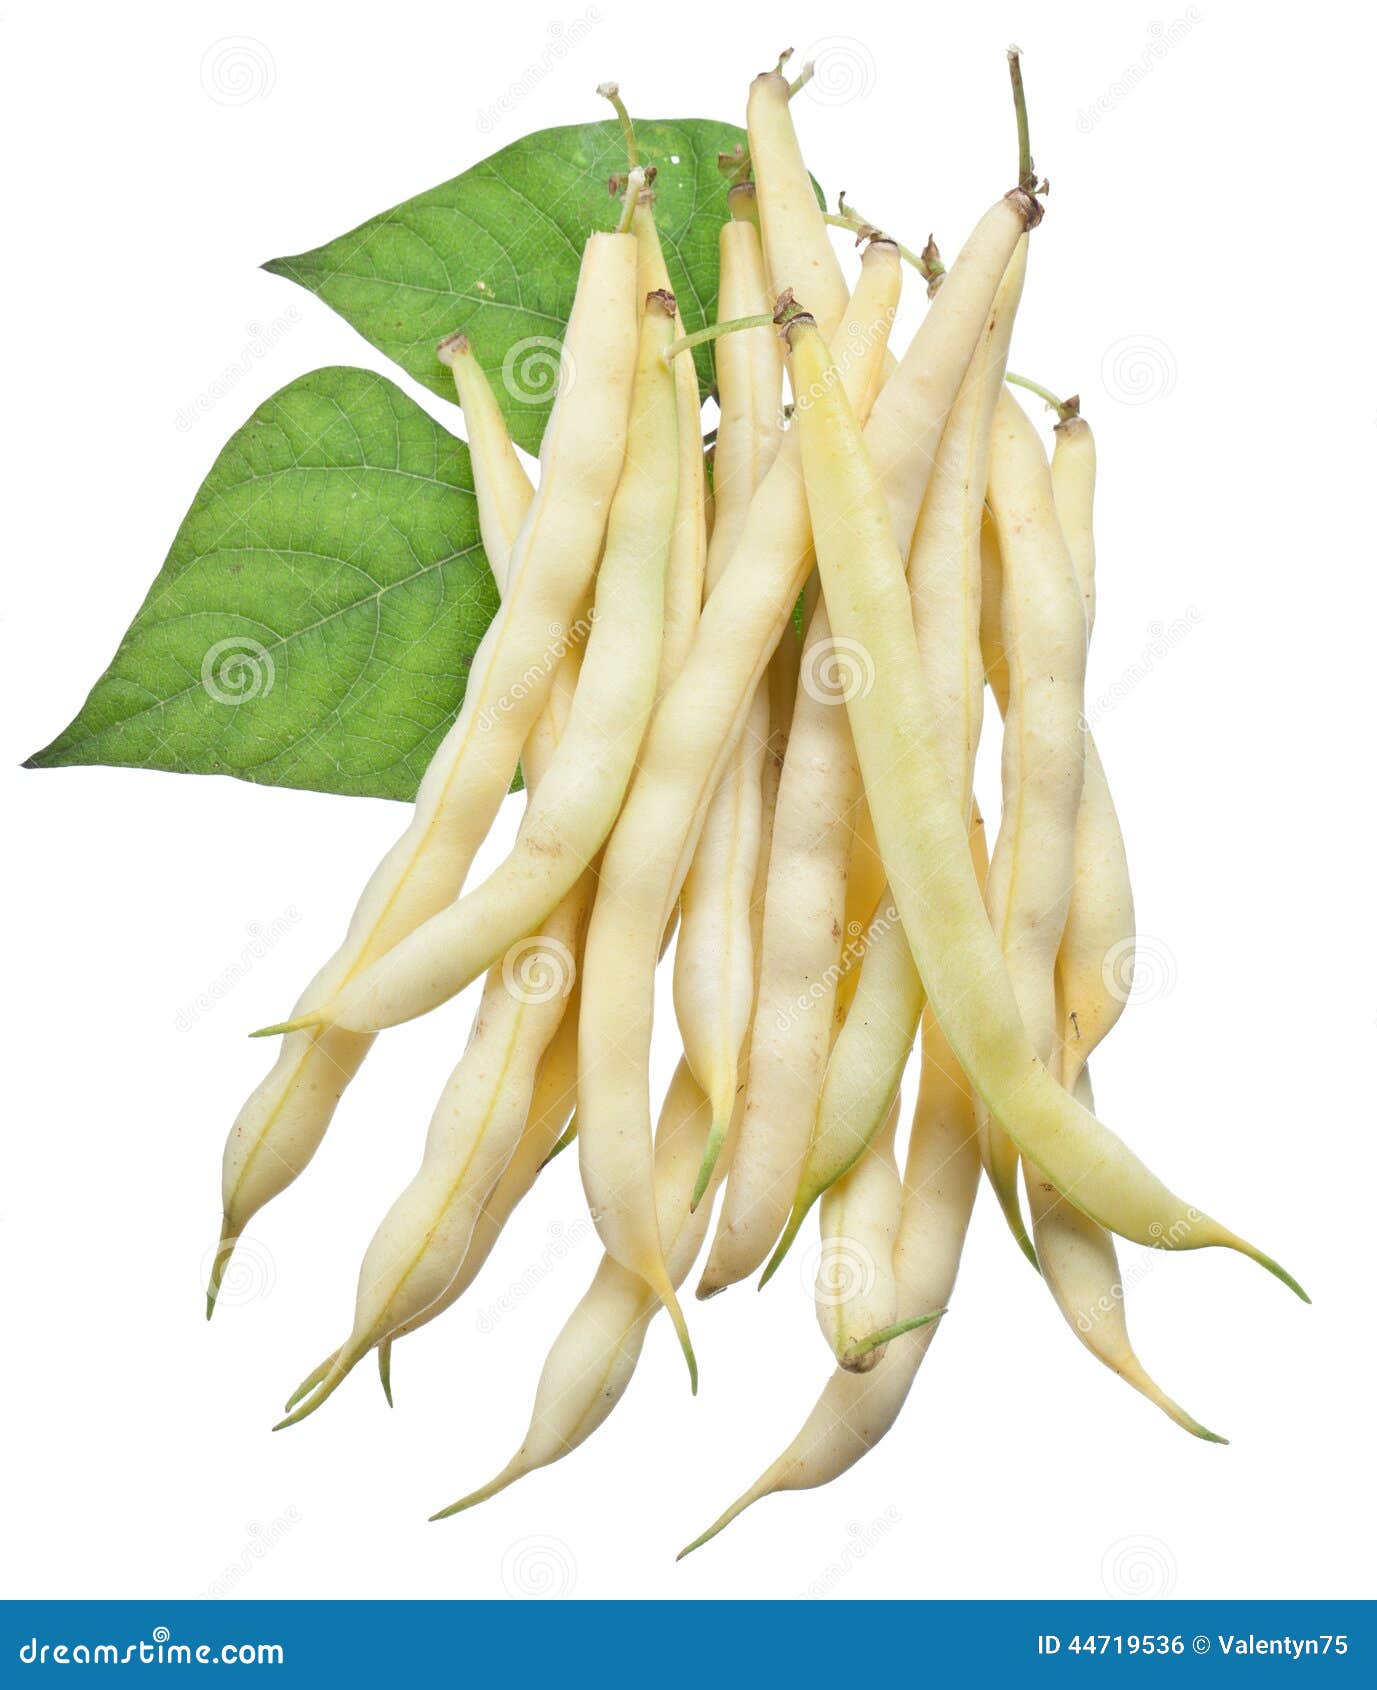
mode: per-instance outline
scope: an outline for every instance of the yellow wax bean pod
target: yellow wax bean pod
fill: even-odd
[[[593,889],[593,875],[587,871],[544,921],[544,930],[510,945],[486,984],[473,1039],[434,1113],[420,1170],[380,1224],[361,1267],[353,1330],[327,1374],[285,1423],[301,1419],[323,1403],[362,1356],[443,1300],[468,1251],[479,1209],[507,1166],[528,1116],[536,1067],[563,1017],[563,1000],[573,985],[576,952]],[[643,315],[626,464],[609,519],[608,540],[599,572],[595,622],[564,731],[548,768],[541,768],[518,842],[543,821],[547,795],[569,800],[570,748],[578,754],[572,774],[596,762],[588,736],[617,714],[604,684],[585,685],[594,668],[616,683],[618,653],[594,645],[606,636],[632,645],[619,669],[639,691],[642,723],[650,710],[658,667],[665,562],[673,517],[676,414],[672,374],[663,357],[674,330],[672,301],[661,297]],[[528,932],[525,908],[519,908],[515,932]],[[433,920],[407,943],[428,937],[438,923]]]
[[[535,488],[512,442],[499,403],[466,335],[461,332],[447,337],[437,348],[437,357],[450,368],[463,416],[475,487],[480,535],[489,565],[502,593],[507,592],[512,550],[535,496]]]
[[[703,601],[707,548],[708,488],[702,446],[701,403],[693,360],[681,357],[674,366],[678,423],[678,500],[665,578],[664,628],[660,652],[659,690],[663,691],[677,675],[694,636]],[[657,166],[645,169],[646,184],[637,195],[630,226],[638,248],[638,296],[673,291],[655,219],[653,182]],[[621,122],[632,173],[641,168],[634,127],[616,83],[603,83],[597,92],[611,102]],[[676,312],[676,336],[684,334],[683,322]]]
[[[948,419],[908,556],[907,577],[923,687],[930,702],[937,745],[951,788],[966,813],[971,813],[974,763],[981,725],[983,676],[979,635],[981,582],[980,534],[992,427],[1026,268],[1027,237],[1017,246]],[[815,1200],[852,1165],[883,1121],[916,1037],[925,997],[903,928],[893,915],[877,921],[863,955],[854,1005],[830,1055],[811,1143],[798,1180],[791,1216],[765,1277],[775,1270]],[[887,888],[880,901],[881,912],[894,909]]]
[[[847,705],[875,827],[900,916],[939,1025],[991,1116],[1064,1195],[1103,1226],[1146,1244],[1184,1250],[1217,1245],[1240,1250],[1305,1295],[1271,1258],[1174,1194],[1108,1129],[1066,1093],[1039,1057],[1023,1024],[1013,987],[971,869],[961,809],[941,766],[921,678],[904,574],[887,503],[817,324],[804,311],[786,324],[795,388],[811,395],[795,414],[818,564],[835,629],[864,646],[874,660],[875,685],[850,697]]]
[[[431,1517],[444,1518],[491,1498],[521,1478],[569,1454],[595,1431],[618,1405],[634,1373],[649,1325],[662,1303],[640,1275],[630,1273],[605,1254],[587,1292],[559,1333],[542,1370],[528,1430],[517,1453],[492,1480]],[[702,1243],[711,1207],[705,1204],[692,1214],[687,1205],[710,1123],[708,1102],[682,1060],[671,1082],[661,1116],[655,1155],[656,1186],[670,1274],[682,1279]]]
[[[443,1294],[421,1314],[397,1328],[378,1346],[379,1370],[389,1402],[391,1398],[390,1375],[391,1351],[396,1340],[438,1316],[462,1295],[482,1268],[513,1210],[530,1189],[554,1151],[573,1112],[576,1084],[577,1020],[577,981],[558,1029],[540,1061],[526,1124],[515,1153],[480,1209],[460,1270]],[[341,1352],[335,1351],[299,1386],[284,1406],[287,1414],[325,1379]]]
[[[1115,966],[1131,949],[1134,934],[1133,901],[1122,834],[1092,735],[1085,733],[1085,779],[1073,827],[1073,874],[1067,917],[1055,963],[1058,1056],[1061,1081],[1087,1109],[1094,1106],[1086,1061],[1122,1013],[1123,994],[1114,989],[1123,972]],[[1210,1442],[1224,1441],[1197,1422],[1156,1384],[1137,1356],[1128,1334],[1123,1285],[1113,1238],[1061,1196],[1039,1171],[1025,1162],[1024,1169],[1038,1261],[1050,1291],[1071,1328],[1093,1355],[1189,1432]],[[1094,554],[1091,521],[1095,467],[1093,438],[1085,421],[1072,413],[1059,424],[1049,483],[1055,506],[1053,517],[1064,536],[1074,570],[1079,605],[1065,604],[1065,615],[1083,614],[1088,635],[1094,611]],[[1018,715],[1025,665],[1037,666],[1040,654],[1010,640],[1011,717]],[[1042,469],[1042,447],[1026,442],[1031,468]],[[1040,723],[1028,724],[1042,739]]]
[[[1084,690],[1086,631],[1080,585],[1056,516],[1050,472],[1035,428],[1007,388],[999,396],[986,492],[1002,567],[1000,625],[1009,680],[1002,757],[1003,810],[987,883],[986,902],[1026,1028],[1042,1062],[1052,1064],[1057,1041],[1055,968],[1074,879],[1074,836],[1084,777]],[[1005,1130],[981,1112],[982,1159],[1011,1231],[1031,1260],[1037,1258],[1018,1207],[1018,1152]]]
[[[893,1147],[900,1100],[896,1089],[881,1127],[847,1173],[832,1185],[822,1199],[819,1212],[820,1252],[814,1293],[815,1311],[824,1337],[838,1364],[851,1371],[868,1372],[882,1360],[887,1344],[871,1342],[875,1334],[891,1332],[898,1318],[898,1290],[893,1261],[902,1209],[902,1186]]]
[[[865,673],[852,667],[853,654],[833,641],[824,603],[816,603],[801,653],[799,683],[775,812],[763,929],[759,996],[752,1032],[750,1071],[739,1143],[700,1296],[724,1289],[758,1267],[785,1223],[817,1110],[818,1095],[832,1039],[845,931],[846,880],[860,795],[859,772],[843,705],[846,686],[865,684]],[[898,252],[889,242],[869,246],[845,331],[857,321],[875,326],[842,366],[869,370],[857,400],[864,415],[879,382],[886,322],[892,319],[901,283]],[[705,1183],[712,1165],[706,1158],[699,1184]]]
[[[536,1074],[528,1116],[515,1152],[480,1207],[460,1269],[442,1294],[421,1313],[395,1330],[386,1342],[388,1347],[397,1339],[438,1317],[464,1294],[486,1262],[510,1216],[535,1183],[536,1178],[553,1155],[574,1113],[577,1075],[577,1032],[579,987],[576,981],[557,1031],[545,1051]]]
[[[735,1104],[739,1056],[751,1010],[754,967],[751,942],[750,903],[760,845],[763,764],[769,735],[768,682],[759,682],[745,727],[708,810],[681,897],[681,925],[674,958],[674,1000],[685,1056],[713,1106],[712,1146],[720,1146]],[[740,537],[752,497],[778,451],[781,438],[782,359],[777,334],[768,325],[722,336],[715,347],[720,415],[714,458],[716,512],[707,561],[707,592],[713,591]],[[745,195],[732,194],[733,218],[720,229],[719,322],[770,312],[773,298],[766,283],[758,229],[738,215]]]
[[[456,994],[544,921],[600,850],[621,806],[655,697],[664,625],[666,571],[676,519],[678,427],[674,376],[663,355],[675,336],[674,302],[669,294],[652,294],[642,324],[625,466],[609,511],[605,549],[598,571],[591,627],[565,733],[528,805],[513,851],[485,881],[424,923],[350,982],[319,1014],[322,1021],[360,1031],[385,1028],[427,1012]]]
[[[792,288],[798,297],[812,300],[821,321],[836,326],[846,310],[848,286],[827,233],[827,225],[800,148],[790,109],[791,86],[778,68],[758,75],[751,84],[747,105],[748,140],[756,184],[755,200],[768,275],[776,295]]]
[[[635,242],[629,235],[596,233],[587,242],[565,344],[567,365],[579,376],[562,384],[541,447],[542,482],[514,545],[508,592],[473,659],[463,706],[423,777],[411,825],[374,872],[355,911],[344,943],[302,994],[294,1013],[306,1016],[337,994],[352,976],[456,896],[474,855],[510,784],[522,747],[553,685],[555,638],[565,639],[592,580],[605,529],[607,510],[621,468],[636,351]],[[313,1155],[329,1124],[335,1105],[369,1049],[370,1040],[346,1033],[303,1031],[286,1037],[274,1068],[246,1102],[230,1132],[224,1156],[222,1234],[211,1275],[210,1306],[233,1247],[249,1218],[295,1179]]]
[[[431,1119],[420,1169],[380,1222],[360,1267],[352,1331],[326,1374],[279,1427],[296,1423],[323,1405],[367,1352],[437,1313],[467,1255],[482,1208],[511,1159],[530,1113],[536,1070],[562,1019],[565,998],[571,988],[580,930],[592,901],[593,877],[590,872],[558,908],[542,933],[519,946],[510,966],[491,971],[475,1020],[475,1035],[440,1098]]]
[[[674,908],[704,812],[774,649],[779,645],[811,565],[808,517],[800,483],[797,434],[790,430],[750,509],[741,540],[705,610],[683,671],[656,708],[627,799],[603,861],[603,884],[588,931],[587,993],[581,1014],[580,1164],[600,1233],[621,1261],[641,1261],[658,1280],[657,1253],[647,1221],[650,1192],[649,1058],[652,985],[659,933]],[[866,434],[894,487],[896,523],[916,518],[940,432],[1014,248],[1037,209],[1030,195],[1014,189],[985,214],[963,249],[895,373],[879,396]],[[592,986],[601,977],[617,982],[596,1005]],[[859,386],[863,371],[852,366],[841,377]]]
[[[904,1199],[894,1263],[900,1322],[921,1322],[890,1338],[883,1365],[867,1373],[838,1368],[792,1442],[752,1485],[702,1534],[681,1552],[680,1559],[713,1538],[750,1505],[770,1494],[816,1488],[841,1476],[866,1455],[894,1425],[938,1328],[935,1316],[946,1309],[953,1289],[980,1174],[972,1097],[962,1074],[929,1014],[923,1027],[923,1066],[904,1176]]]
[[[825,607],[818,603],[811,611],[801,661],[801,677],[775,814],[772,865],[762,935],[761,1006],[755,1018],[745,1113],[723,1225],[734,1247],[714,1250],[711,1283],[719,1290],[759,1263],[782,1222],[816,1109],[817,1092],[831,1039],[844,925],[845,886],[860,779],[837,686],[846,682],[847,657],[831,641]],[[748,101],[748,136],[757,179],[756,203],[773,294],[806,284],[829,317],[846,314],[848,291],[801,153],[789,111],[790,86],[777,69],[755,78]],[[890,324],[897,309],[902,278],[898,251],[891,243],[877,241],[867,244],[855,308],[846,319],[842,357],[868,371],[855,402],[866,415],[880,384]],[[699,1174],[695,1198],[706,1188],[726,1123],[720,1114]]]
[[[648,1327],[661,1302],[639,1276],[629,1274],[606,1255],[589,1289],[561,1331],[543,1369],[529,1428],[519,1451],[496,1478],[438,1515],[449,1515],[491,1497],[521,1477],[568,1454],[601,1425],[622,1398],[634,1372]],[[656,1139],[655,1186],[667,1270],[677,1285],[685,1278],[705,1236],[711,1210],[710,1200],[689,1213],[688,1204],[711,1125],[711,1109],[686,1060],[679,1062],[662,1107]],[[751,900],[751,917],[757,938],[763,915],[774,793],[768,762],[764,791],[764,839]],[[714,1187],[726,1174],[734,1147],[730,1139],[713,1172]]]

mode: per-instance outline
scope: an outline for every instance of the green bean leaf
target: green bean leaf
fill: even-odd
[[[547,129],[518,140],[461,174],[305,254],[272,260],[266,267],[315,293],[418,382],[452,401],[453,384],[434,356],[437,342],[459,328],[468,335],[503,407],[513,439],[536,452],[558,381],[558,351],[570,310],[583,246],[590,230],[615,227],[620,205],[608,193],[609,178],[627,167],[623,139],[616,121]],[[702,327],[716,315],[719,227],[727,215],[726,180],[717,167],[717,155],[744,141],[744,130],[713,120],[637,120],[640,160],[656,167],[656,217],[670,277],[687,331]],[[711,352],[701,347],[696,354],[704,392],[711,382]]]
[[[481,547],[467,450],[390,381],[362,369],[334,367],[297,379],[265,402],[225,446],[199,491],[150,592],[78,716],[29,766],[107,764],[236,777],[265,784],[401,799],[412,799],[425,766],[462,699],[471,656],[497,604],[497,592]]]

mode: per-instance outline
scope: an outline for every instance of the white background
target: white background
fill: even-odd
[[[9,255],[4,273],[8,582],[3,617],[7,1051],[3,1249],[8,1595],[196,1596],[239,1568],[246,1596],[496,1596],[529,1592],[537,1562],[574,1596],[876,1596],[1353,1595],[1370,1586],[1372,1068],[1377,1051],[1371,898],[1371,472],[1377,425],[1372,343],[1371,26],[1354,7],[1112,4],[842,9],[794,0],[786,23],[716,0],[685,14],[622,2],[259,6],[251,3],[6,8],[3,30]],[[1024,45],[1037,159],[1054,185],[1016,335],[1014,365],[1083,398],[1101,447],[1100,600],[1090,694],[1123,693],[1096,730],[1129,837],[1143,935],[1143,988],[1096,1067],[1101,1109],[1178,1189],[1283,1257],[1315,1296],[1310,1310],[1238,1256],[1152,1256],[1132,1297],[1133,1328],[1147,1365],[1233,1447],[1195,1444],[1094,1363],[1067,1332],[982,1193],[955,1305],[895,1433],[831,1489],[766,1501],[681,1568],[672,1557],[791,1437],[829,1370],[799,1273],[690,1309],[705,1384],[695,1403],[663,1321],[616,1416],[579,1452],[475,1513],[432,1527],[425,1515],[495,1471],[519,1441],[544,1352],[596,1263],[572,1156],[544,1177],[464,1305],[398,1348],[392,1413],[364,1367],[314,1420],[270,1437],[279,1403],[347,1327],[357,1259],[386,1203],[411,1173],[432,1102],[465,1037],[467,1002],[385,1039],[306,1176],[252,1226],[249,1293],[206,1326],[201,1301],[224,1131],[268,1054],[242,1034],[283,1011],[337,937],[365,874],[404,821],[398,806],[104,768],[24,774],[15,765],[67,723],[112,652],[219,446],[262,398],[313,366],[344,361],[399,374],[325,307],[256,266],[331,237],[537,127],[603,117],[593,86],[615,75],[641,115],[743,117],[746,82],[786,41],[821,54],[833,80],[796,108],[815,173],[919,245],[932,227],[949,251],[1013,174],[1003,46]],[[253,925],[294,913],[285,936],[209,1014],[177,1018],[237,960]],[[291,329],[189,430],[175,421],[273,319],[295,310]],[[225,81],[224,38],[249,38],[246,85]],[[486,129],[481,115],[523,78],[530,90]],[[1184,617],[1191,632],[1154,660],[1154,634]],[[1190,26],[1160,58],[1154,28],[1179,16]],[[674,1057],[669,1014],[659,1023],[658,1080]],[[553,50],[583,16],[593,25],[571,51]],[[401,381],[456,430],[459,413]]]

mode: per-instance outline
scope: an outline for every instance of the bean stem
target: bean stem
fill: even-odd
[[[1019,155],[1019,186],[1031,194],[1036,189],[1036,179],[1031,150],[1028,114],[1021,65],[1021,48],[1012,44],[1007,50],[1007,59],[1016,115]]]
[[[663,355],[667,365],[682,353],[706,342],[713,341],[725,334],[747,329],[772,326],[777,319],[771,314],[758,314],[736,318],[706,326],[673,341],[665,350]]]
[[[1005,379],[1007,383],[1021,387],[1035,394],[1057,413],[1060,422],[1066,422],[1080,414],[1078,394],[1063,401],[1049,389],[1033,380],[1010,371],[1006,371]]]
[[[628,168],[633,169],[638,165],[639,161],[635,129],[627,107],[621,97],[618,84],[614,82],[606,82],[599,85],[596,92],[613,106],[621,127],[628,159]]]
[[[915,252],[860,213],[854,206],[846,203],[845,192],[838,195],[838,212],[824,214],[824,221],[832,226],[846,229],[854,233],[858,239],[867,236],[887,240],[897,248],[901,257],[920,273],[931,286],[946,272],[936,244],[931,235],[922,253]]]
[[[628,175],[621,216],[617,230],[620,235],[631,232],[633,218],[639,201],[640,194],[645,185],[645,172],[637,165],[631,169]]]
[[[855,1359],[861,1357],[909,1332],[936,1322],[947,1312],[945,1308],[886,1327],[857,1342],[847,1350],[847,1359]]]

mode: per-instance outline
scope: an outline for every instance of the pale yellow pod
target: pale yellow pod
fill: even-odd
[[[738,1081],[738,1058],[751,1011],[754,965],[751,942],[750,902],[760,844],[761,784],[769,730],[769,701],[766,681],[761,680],[735,751],[709,806],[680,899],[681,922],[674,960],[674,1002],[685,1055],[713,1108],[713,1139],[720,1143],[734,1107]],[[712,591],[740,537],[751,499],[778,451],[782,435],[781,401],[782,359],[777,333],[769,326],[724,335],[715,344],[720,414],[714,458],[715,518],[707,556],[707,592]],[[734,215],[720,230],[719,322],[765,313],[771,308],[757,226]]]
[[[845,1175],[833,1183],[823,1197],[819,1209],[820,1250],[814,1297],[816,1315],[827,1345],[840,1365],[853,1372],[869,1372],[883,1359],[887,1346],[867,1344],[875,1335],[891,1329],[898,1319],[898,1289],[893,1259],[898,1237],[902,1205],[902,1186],[893,1148],[899,1110],[899,1096],[896,1088],[881,1126]]]
[[[359,1031],[384,1028],[426,1013],[465,987],[543,922],[599,851],[620,808],[655,697],[664,624],[666,572],[676,520],[678,439],[675,381],[663,357],[675,334],[672,297],[660,293],[643,316],[631,414],[629,450],[610,510],[584,657],[564,734],[529,802],[513,850],[482,883],[433,916],[350,981],[342,992],[317,1012],[321,1021]]]
[[[992,519],[986,509],[981,528],[981,557],[982,579],[980,622],[980,640],[983,669],[1001,716],[1007,711],[1009,691],[1009,674],[1002,627],[1002,572],[997,537]]]
[[[808,515],[800,484],[797,430],[791,429],[751,506],[742,539],[704,610],[699,630],[679,679],[663,696],[652,718],[638,770],[604,859],[603,874],[616,879],[616,899],[599,897],[589,929],[587,981],[619,977],[599,1007],[585,999],[581,1016],[580,1159],[588,1192],[604,1238],[618,1237],[618,1257],[644,1258],[655,1273],[655,1251],[644,1220],[650,1188],[649,1062],[651,995],[659,934],[675,904],[703,813],[748,711],[755,688],[782,636],[811,564]],[[1028,214],[1013,195],[988,212],[962,250],[899,366],[878,397],[866,436],[878,440],[895,492],[897,522],[916,517],[941,429]],[[617,1051],[614,1068],[583,1059],[583,1048]],[[585,1072],[598,1106],[585,1108]]]
[[[845,314],[849,289],[830,240],[813,183],[802,155],[791,114],[789,82],[777,69],[757,76],[751,84],[747,106],[748,141],[757,190],[755,197],[768,275],[776,295],[790,289],[824,325],[836,326]]]
[[[975,754],[980,732],[984,676],[979,636],[981,580],[980,538],[991,433],[1026,268],[1027,236],[1017,244],[947,422],[908,556],[907,575],[922,680],[948,781],[964,810],[970,814]],[[879,908],[892,913],[874,923],[862,954],[853,1015],[848,1015],[830,1055],[813,1135],[793,1200],[791,1216],[766,1276],[776,1267],[816,1198],[849,1168],[882,1123],[917,1035],[925,994],[887,887]]]
[[[502,594],[506,594],[512,549],[535,495],[535,488],[513,444],[498,401],[466,335],[459,332],[439,344],[438,357],[450,367],[464,419],[465,434],[470,454],[481,541],[493,576]]]
[[[421,1320],[445,1298],[467,1254],[480,1208],[510,1161],[529,1115],[535,1071],[563,1016],[563,999],[572,988],[576,956],[595,880],[586,872],[546,919],[543,929],[512,945],[488,977],[470,1044],[434,1111],[420,1169],[387,1213],[372,1239],[360,1270],[353,1329],[327,1372],[283,1424],[294,1423],[322,1405],[367,1351]],[[673,380],[663,355],[674,333],[671,302],[662,300],[644,314],[631,412],[631,445],[613,507],[599,578],[595,635],[631,646],[621,666],[639,692],[642,722],[653,702],[663,601],[663,575],[674,511],[675,407]],[[567,801],[567,783],[560,784],[570,746],[592,764],[585,730],[601,705],[606,720],[617,717],[600,675],[590,693],[585,680],[593,664],[616,673],[615,654],[600,653],[590,639],[565,732],[549,769],[540,773],[518,844],[551,791]],[[422,928],[403,949],[428,936]]]
[[[1093,734],[1087,728],[1085,780],[1076,826],[1075,880],[1057,965],[1063,1081],[1071,1089],[1088,1056],[1116,1024],[1124,1008],[1135,928],[1133,899],[1123,834]],[[1092,430],[1078,414],[1058,423],[1051,468],[1057,515],[1067,540],[1085,606],[1088,634],[1093,630],[1095,605],[1095,557],[1093,515],[1096,460]]]
[[[493,1479],[431,1517],[444,1518],[487,1500],[526,1475],[564,1457],[588,1438],[616,1408],[633,1376],[649,1325],[662,1303],[640,1275],[630,1273],[605,1254],[586,1293],[560,1331],[542,1369],[528,1429],[516,1454]],[[690,1214],[688,1204],[710,1123],[708,1103],[684,1061],[679,1063],[661,1113],[655,1160],[656,1189],[669,1272],[681,1281],[701,1245],[710,1213],[709,1203]]]
[[[369,880],[342,945],[298,999],[296,1015],[308,1013],[337,993],[351,976],[454,898],[510,783],[524,742],[546,700],[560,654],[551,643],[566,636],[591,582],[623,453],[636,348],[635,241],[627,235],[598,233],[588,239],[564,347],[574,378],[563,382],[541,446],[542,481],[514,547],[508,593],[472,660],[464,704],[421,781],[412,822]],[[370,1046],[367,1038],[306,1031],[285,1037],[276,1065],[243,1107],[229,1135],[224,1157],[222,1237],[212,1272],[209,1304],[246,1220],[295,1178],[317,1149],[339,1098]]]
[[[818,602],[808,626],[801,657],[799,685],[775,812],[763,931],[759,995],[753,1028],[745,1109],[731,1177],[699,1296],[709,1296],[744,1277],[763,1262],[788,1217],[813,1124],[833,1033],[846,923],[846,887],[861,783],[845,709],[846,690],[867,682],[863,660],[832,638],[825,604]],[[856,397],[863,416],[879,384],[883,351],[901,287],[899,256],[893,245],[876,241],[867,250],[851,311],[838,338],[850,348],[839,368],[869,372]]]
[[[661,1303],[644,1282],[605,1256],[589,1289],[559,1335],[543,1369],[530,1425],[519,1452],[495,1479],[442,1513],[451,1514],[498,1493],[522,1476],[569,1453],[607,1418],[621,1399],[634,1372],[646,1331]],[[657,1208],[667,1269],[676,1285],[683,1282],[700,1248],[712,1213],[710,1200],[689,1214],[688,1204],[711,1126],[708,1104],[686,1061],[679,1062],[663,1104],[657,1132],[655,1169]],[[751,918],[757,937],[763,914],[775,785],[767,770],[764,783],[763,840],[751,902]],[[714,1187],[727,1173],[734,1145],[731,1135],[713,1173]],[[780,667],[788,678],[787,650]],[[779,726],[780,744],[786,728]]]
[[[514,1153],[481,1205],[459,1270],[445,1291],[422,1314],[398,1327],[389,1342],[434,1319],[463,1295],[481,1270],[512,1213],[534,1184],[537,1177],[553,1153],[574,1113],[577,1078],[577,1035],[579,984],[577,978],[556,1032],[546,1048],[537,1070],[527,1120]]]
[[[1086,1108],[1094,1109],[1087,1058],[1118,1020],[1126,997],[1122,989],[1134,936],[1133,900],[1122,834],[1093,737],[1087,730],[1085,780],[1075,824],[1073,885],[1067,919],[1056,961],[1060,1078]],[[1123,1281],[1112,1236],[1069,1204],[1036,1169],[1025,1163],[1024,1170],[1038,1259],[1045,1280],[1065,1319],[1090,1353],[1190,1433],[1208,1441],[1223,1442],[1166,1395],[1140,1362],[1128,1334]],[[1094,547],[1092,523],[1095,457],[1092,431],[1078,415],[1058,424],[1051,471],[1057,517],[1072,557],[1089,633],[1094,611]]]
[[[969,865],[964,820],[941,765],[922,688],[902,563],[893,538],[891,513],[817,326],[804,315],[788,325],[795,387],[816,396],[796,413],[815,548],[834,627],[871,651],[877,683],[847,702],[877,834],[904,927],[940,1026],[992,1116],[1064,1194],[1099,1223],[1141,1242],[1182,1250],[1221,1245],[1244,1252],[1304,1294],[1270,1258],[1170,1192],[1121,1141],[1064,1091],[1038,1055],[1022,1022],[1014,989]]]
[[[1002,566],[1001,628],[1010,680],[1002,752],[1002,815],[986,889],[986,902],[1024,1025],[1041,1062],[1051,1065],[1057,1045],[1055,966],[1074,880],[1074,838],[1084,776],[1084,687],[1087,636],[1079,582],[1056,515],[1050,472],[1037,430],[1007,388],[999,395],[990,460],[987,495]],[[981,1113],[982,1156],[993,1187],[1013,1234],[1032,1260],[1036,1258],[1019,1209],[1017,1149],[998,1122]]]
[[[783,437],[781,402],[783,363],[778,335],[772,327],[764,326],[725,334],[714,343],[719,413],[714,455],[714,530],[707,554],[706,593],[713,591],[734,551],[757,487],[777,454]],[[759,233],[754,224],[734,217],[722,225],[719,236],[718,322],[766,313],[773,309],[773,299],[766,277]]]
[[[980,1174],[972,1099],[961,1072],[929,1014],[923,1029],[923,1067],[905,1171],[903,1205],[894,1263],[900,1321],[918,1320],[945,1310],[951,1298]],[[932,1320],[889,1341],[883,1365],[866,1374],[837,1368],[792,1443],[712,1525],[682,1552],[680,1558],[706,1543],[754,1502],[775,1493],[816,1488],[841,1476],[866,1455],[894,1425],[940,1324]]]
[[[1095,547],[1093,529],[1093,506],[1097,469],[1097,457],[1093,433],[1086,420],[1079,415],[1079,399],[1068,401],[1068,412],[1057,424],[1051,470],[1056,507],[1082,592],[1088,629],[1093,631],[1095,616]]]
[[[700,395],[693,358],[684,356],[674,362],[678,435],[677,506],[665,578],[665,596],[658,690],[662,692],[678,674],[696,630],[704,595],[707,548],[707,481],[703,453]],[[653,189],[640,194],[631,225],[638,249],[638,298],[643,301],[652,293],[672,290],[653,210]],[[676,315],[676,334],[684,334],[682,317]]]

